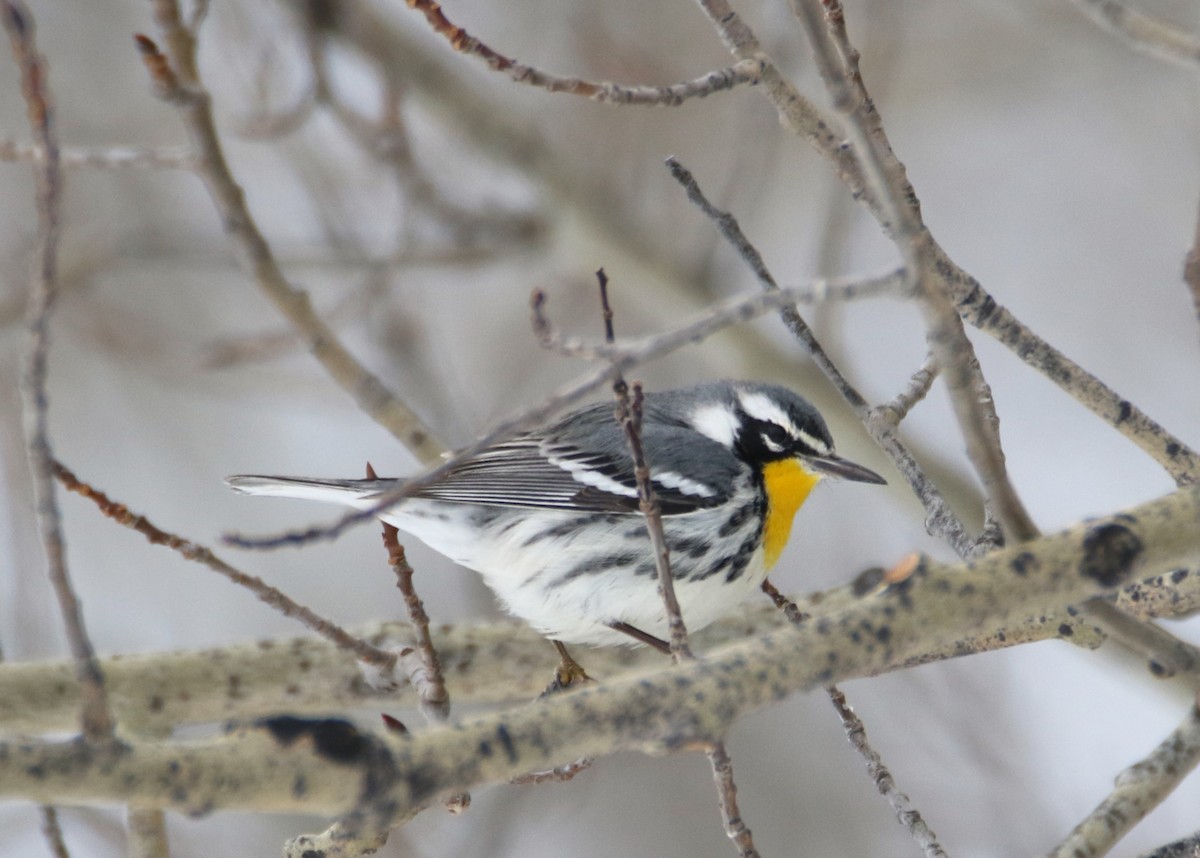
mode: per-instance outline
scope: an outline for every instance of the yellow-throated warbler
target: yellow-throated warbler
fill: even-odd
[[[575,410],[552,424],[491,446],[383,513],[382,518],[460,564],[479,572],[507,609],[550,638],[566,643],[599,644],[633,643],[629,629],[660,638],[667,637],[665,611],[657,589],[656,565],[639,504],[631,454],[611,401]],[[688,629],[697,630],[730,613],[759,588],[787,542],[795,512],[824,475],[875,484],[886,482],[873,471],[836,456],[826,422],[807,400],[780,386],[738,381],[723,381],[645,395],[642,442],[660,505],[678,601]],[[392,479],[350,480],[235,475],[227,482],[245,493],[326,500],[365,508],[397,483]]]

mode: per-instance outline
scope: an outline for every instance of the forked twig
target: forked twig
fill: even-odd
[[[307,342],[311,353],[342,388],[352,395],[362,410],[395,435],[416,457],[427,464],[438,460],[445,450],[418,416],[347,350],[324,321],[314,312],[308,294],[292,286],[281,271],[271,248],[248,208],[243,191],[231,172],[212,115],[211,97],[200,79],[195,59],[196,36],[182,21],[177,0],[155,0],[155,15],[168,48],[165,55],[149,37],[137,36],[137,44],[158,96],[178,108],[199,159],[198,174],[205,183],[228,234],[243,256],[256,283]]]
[[[449,720],[450,698],[445,685],[441,661],[431,636],[429,617],[413,584],[414,571],[398,538],[399,530],[388,522],[382,522],[382,539],[388,554],[388,561],[396,576],[398,588],[402,594],[408,618],[416,635],[416,651],[406,647],[400,653],[399,663],[405,670],[420,702],[421,711],[429,723],[444,724]],[[463,812],[471,803],[470,793],[463,792],[450,797],[445,802],[446,809],[455,814]],[[378,479],[374,469],[367,464],[367,479]],[[410,657],[416,654],[416,664]]]
[[[970,554],[973,542],[962,523],[950,508],[936,486],[900,439],[894,428],[870,418],[872,412],[865,399],[830,359],[796,309],[780,304],[786,324],[817,365],[855,412],[875,440],[891,458],[925,508],[927,531],[944,539],[964,558]],[[684,189],[689,199],[708,217],[756,276],[765,293],[774,296],[778,295],[779,287],[758,251],[743,233],[737,220],[732,214],[719,209],[709,201],[691,172],[674,158],[669,158],[666,163],[672,175]]]
[[[240,571],[220,558],[204,546],[158,528],[144,516],[135,513],[82,480],[60,463],[53,462],[54,475],[68,491],[74,492],[92,501],[106,517],[143,535],[151,544],[162,545],[176,552],[186,559],[203,565],[250,591],[259,599],[284,615],[298,620],[310,629],[339,647],[353,653],[360,661],[377,669],[386,677],[391,677],[397,660],[396,654],[376,647],[351,635],[339,626],[293,600],[281,591],[256,577]]]
[[[698,78],[671,86],[658,87],[644,86],[624,86],[607,82],[595,82],[553,75],[503,55],[449,20],[446,16],[441,5],[433,0],[407,0],[409,6],[422,14],[434,32],[443,37],[455,51],[479,58],[493,70],[505,74],[515,82],[543,89],[552,93],[563,93],[581,96],[603,103],[654,106],[676,106],[691,98],[699,98],[743,84],[753,84],[759,82],[760,64],[752,60],[738,62],[733,66],[708,73]]]

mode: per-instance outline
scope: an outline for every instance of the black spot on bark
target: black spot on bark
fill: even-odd
[[[1128,578],[1133,564],[1145,548],[1139,537],[1128,528],[1119,524],[1107,524],[1090,529],[1083,541],[1083,554],[1079,568],[1080,574],[1095,581],[1105,587],[1115,587]]]
[[[284,747],[289,746],[302,737],[309,737],[313,743],[314,749],[318,754],[338,763],[353,763],[365,752],[367,741],[352,723],[341,719],[308,719],[291,716],[279,716],[260,720],[258,725],[267,729]]]
[[[1036,556],[1030,552],[1022,552],[1011,560],[1011,567],[1014,573],[1020,577],[1026,577],[1031,571],[1035,571],[1038,568],[1039,562]]]
[[[1185,569],[1177,569],[1172,572],[1170,576],[1172,583],[1179,584],[1189,576],[1189,570]]]
[[[505,724],[501,724],[496,728],[497,735],[505,751],[510,763],[516,763],[518,756],[512,738]]]
[[[1119,425],[1130,418],[1132,411],[1132,405],[1126,400],[1122,400],[1119,404],[1119,409],[1116,421],[1116,425]]]
[[[1059,635],[1063,637],[1069,637],[1073,635],[1073,627],[1067,623],[1062,623],[1058,628]]]

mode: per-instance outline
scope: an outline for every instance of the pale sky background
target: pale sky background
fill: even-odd
[[[1017,316],[1186,441],[1200,445],[1200,329],[1180,275],[1200,199],[1200,74],[1137,53],[1084,18],[1067,0],[850,0],[846,12],[871,90],[938,242]],[[640,334],[679,324],[711,299],[757,288],[661,166],[669,154],[686,164],[717,203],[736,213],[781,283],[883,270],[896,256],[865,213],[846,208],[827,165],[780,129],[769,102],[747,87],[671,109],[617,108],[519,87],[464,56],[447,60],[496,114],[546,145],[531,171],[473,143],[454,104],[429,102],[416,81],[406,111],[417,159],[455,201],[532,211],[547,226],[544,238],[468,264],[397,267],[377,302],[338,326],[349,346],[456,445],[585,369],[539,349],[527,326],[529,289],[544,287],[553,319],[575,334],[598,335],[591,271],[608,269],[620,334]],[[221,478],[239,472],[358,476],[369,459],[382,474],[410,473],[417,465],[302,353],[216,371],[204,366],[215,342],[283,325],[238,267],[199,179],[183,171],[76,171],[67,174],[62,298],[53,322],[51,426],[56,453],[83,477],[166,528],[211,544],[230,529],[261,532],[328,519],[335,509],[231,495]],[[1043,854],[1106,795],[1116,774],[1154,748],[1186,714],[1186,696],[1130,660],[1050,642],[845,685],[891,771],[954,858]],[[286,140],[263,142],[238,137],[263,93],[275,107],[293,104],[305,88],[297,36],[280,5],[223,1],[204,25],[201,61],[235,173],[291,278],[326,308],[363,279],[363,266],[337,265],[332,230],[344,255],[384,254],[405,211],[386,175],[321,114]],[[382,856],[730,856],[703,756],[606,759],[568,785],[478,790],[465,816],[429,811],[394,836]],[[847,484],[823,488],[801,512],[775,581],[785,592],[828,587],[917,548],[948,559],[951,552],[925,535],[919,504],[773,318],[638,370],[651,388],[726,376],[783,381],[810,396],[828,416],[841,452],[888,475],[889,490]],[[764,856],[919,855],[863,771],[823,694],[801,695],[738,723],[729,737],[744,815]],[[220,579],[104,521],[82,500],[63,500],[72,571],[99,652],[140,652],[297,635],[302,629]],[[1039,527],[1049,531],[1168,493],[1173,482],[1142,453],[987,337],[971,332],[996,399],[1011,477]],[[701,11],[689,3],[447,0],[447,15],[500,51],[555,73],[641,84],[675,83],[731,62]],[[185,140],[177,115],[150,95],[130,34],[154,31],[147,3],[33,1],[65,146],[176,145]],[[6,660],[61,658],[67,649],[35,539],[15,384],[20,328],[9,320],[0,331],[0,640]],[[330,544],[268,555],[224,554],[345,624],[401,615],[374,526]],[[892,301],[816,310],[816,331],[870,402],[892,398],[926,353],[916,312]],[[222,814],[199,821],[170,817],[173,855],[275,855],[286,837],[325,828],[323,819]],[[0,304],[22,294],[35,227],[28,165],[0,164]],[[419,589],[436,623],[498,615],[487,590],[412,540]],[[945,396],[938,386],[903,426],[919,455],[963,486],[973,483]],[[806,45],[784,2],[737,5],[802,90],[824,103]],[[1193,777],[1114,852],[1128,857],[1199,829],[1200,788]],[[72,855],[123,855],[119,813],[68,809],[62,815]],[[0,855],[47,855],[32,805],[0,803]],[[358,56],[334,55],[335,86],[365,112],[379,104],[374,76]],[[0,137],[29,139],[11,60],[0,62]],[[450,53],[401,2],[370,5],[437,56]],[[1187,28],[1200,27],[1194,2],[1139,4]],[[846,218],[843,251],[820,261],[829,219]],[[444,245],[444,234],[418,221],[414,246]],[[570,176],[573,198],[550,188],[549,175]],[[1197,642],[1196,622],[1171,627]]]

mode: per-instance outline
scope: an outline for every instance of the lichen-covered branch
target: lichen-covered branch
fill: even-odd
[[[721,737],[735,719],[793,693],[876,672],[911,659],[933,643],[969,637],[978,627],[999,627],[1042,610],[1058,610],[1119,589],[1139,576],[1164,574],[1199,557],[1200,491],[1187,489],[1108,517],[991,554],[972,563],[947,566],[923,560],[912,573],[883,590],[859,597],[834,614],[726,646],[703,658],[548,697],[522,707],[409,736],[367,736],[340,722],[275,717],[218,742],[133,744],[110,754],[72,743],[0,742],[0,795],[83,803],[120,800],[197,812],[226,808],[354,814],[381,827],[453,792],[503,780],[532,769],[550,768],[570,759],[625,750],[659,753],[704,747]]]

